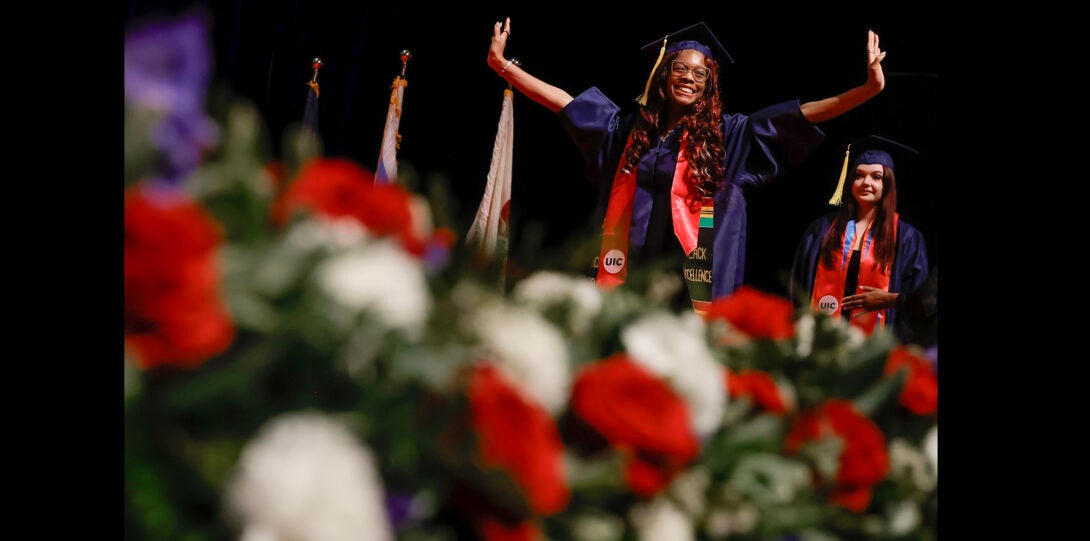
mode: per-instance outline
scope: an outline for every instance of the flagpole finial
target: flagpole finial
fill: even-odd
[[[323,64],[323,62],[320,57],[315,57],[312,61],[312,66],[314,71],[311,82],[316,84],[318,75],[319,69]]]
[[[400,77],[404,78],[407,67],[408,62],[412,56],[412,52],[408,49],[403,49],[400,53],[400,59],[402,63]]]

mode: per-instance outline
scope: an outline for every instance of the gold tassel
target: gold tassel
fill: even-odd
[[[665,36],[663,42],[661,49],[660,47],[660,52],[645,86],[645,90],[638,101],[641,105],[646,106],[647,102],[647,95],[649,92],[653,79],[655,73],[664,55],[668,36]]]
[[[842,193],[846,178],[849,162],[849,157],[851,145],[849,144],[844,157],[842,169],[839,178],[838,184],[832,198],[827,202],[831,205],[838,206],[842,203]]]

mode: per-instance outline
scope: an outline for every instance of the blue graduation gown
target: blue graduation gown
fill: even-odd
[[[742,284],[745,265],[746,209],[743,188],[768,182],[801,163],[823,139],[824,133],[802,115],[799,100],[794,100],[770,106],[749,115],[724,113],[725,187],[714,195],[714,227],[712,300],[728,295]],[[634,266],[661,257],[676,257],[680,263],[685,255],[674,233],[670,205],[670,191],[680,145],[680,130],[675,130],[663,141],[655,141],[639,163],[629,239],[630,259]],[[599,223],[604,218],[614,177],[630,131],[636,120],[636,112],[621,114],[621,109],[594,87],[590,87],[558,112],[561,122],[585,157],[587,179],[599,186],[597,217]]]
[[[927,279],[929,268],[925,240],[919,230],[901,218],[897,227],[897,241],[895,255],[891,270],[889,292],[910,292],[915,290]],[[808,306],[815,278],[817,267],[820,262],[821,241],[831,226],[836,213],[829,213],[811,222],[808,226],[797,248],[791,270],[790,297],[795,300],[797,306]],[[904,338],[896,325],[896,310],[890,307],[887,311],[886,326],[898,333],[899,338]]]

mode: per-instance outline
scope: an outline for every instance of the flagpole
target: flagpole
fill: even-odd
[[[509,128],[511,132],[508,137],[507,149],[508,159],[508,171],[505,190],[506,200],[501,216],[505,222],[500,229],[500,236],[497,240],[496,254],[499,258],[499,273],[498,284],[501,292],[505,291],[508,255],[510,250],[510,218],[509,213],[510,207],[511,177],[510,172],[513,159],[512,150],[513,142],[513,103],[514,87],[512,83],[508,82],[505,92],[505,100],[511,100],[508,104],[512,109],[509,113]],[[521,68],[523,62],[515,56],[510,59],[513,65]]]
[[[399,75],[396,76],[393,82],[386,122],[383,135],[375,178],[376,184],[391,184],[397,182],[397,151],[400,141],[400,135],[398,131],[404,93],[407,82],[406,78],[407,64],[413,55],[409,49],[403,49],[400,53],[400,59],[402,63]]]

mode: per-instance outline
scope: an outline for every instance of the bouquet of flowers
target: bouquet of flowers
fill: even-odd
[[[705,317],[671,310],[669,300],[682,285],[677,277],[651,273],[607,292],[581,276],[540,268],[500,283],[493,273],[479,271],[451,226],[434,222],[445,201],[424,198],[403,186],[375,184],[372,172],[349,159],[328,157],[299,132],[282,156],[271,156],[260,112],[248,101],[210,84],[208,20],[193,14],[130,29],[125,40],[126,113],[124,218],[125,537],[150,540],[573,540],[933,540],[937,538],[937,382],[934,353],[899,343],[884,330],[867,337],[838,320],[794,309],[788,300],[747,287],[715,302]]]

